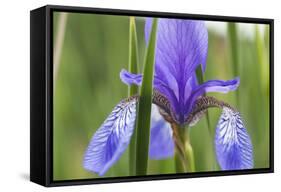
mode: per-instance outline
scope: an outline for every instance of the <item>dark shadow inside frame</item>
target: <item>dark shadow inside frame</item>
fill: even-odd
[[[127,182],[187,178],[235,175],[265,173],[272,173],[274,170],[274,131],[273,127],[274,123],[274,75],[273,71],[274,63],[273,59],[274,57],[274,21],[270,19],[253,18],[207,15],[186,14],[176,13],[154,12],[143,11],[127,10],[104,9],[83,7],[75,7],[49,5],[33,10],[30,13],[30,73],[30,84],[31,88],[30,93],[30,176],[31,181],[44,186],[59,186],[106,183]],[[269,24],[270,28],[270,98],[269,102],[270,106],[270,131],[269,168],[252,169],[246,170],[224,171],[216,171],[154,175],[118,177],[87,179],[64,180],[56,181],[53,180],[53,11],[60,12],[87,13],[91,13],[109,15],[118,15],[146,17],[175,18],[211,21],[222,21],[246,23]]]

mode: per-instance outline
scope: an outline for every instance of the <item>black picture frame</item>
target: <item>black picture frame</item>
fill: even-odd
[[[44,186],[60,186],[105,183],[141,181],[169,179],[189,178],[200,177],[219,176],[264,173],[274,173],[274,19],[251,18],[226,16],[189,14],[158,12],[154,12],[131,10],[104,9],[96,8],[47,5],[46,6],[30,11],[30,179],[31,181]],[[87,179],[54,181],[53,178],[53,89],[53,11],[87,13],[114,15],[140,16],[190,19],[212,21],[222,21],[246,23],[250,23],[269,24],[270,28],[270,112],[270,133],[269,168],[264,168],[244,170],[227,171],[202,172],[175,174],[137,176],[106,178]]]

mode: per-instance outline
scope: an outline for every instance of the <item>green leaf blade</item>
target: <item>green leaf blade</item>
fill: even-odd
[[[228,23],[228,28],[229,42],[229,46],[231,62],[232,69],[234,76],[238,76],[239,72],[239,54],[238,45],[239,41],[237,33],[237,24],[232,22]],[[236,95],[236,101],[238,107],[239,105],[239,89],[238,89],[235,91]]]
[[[138,108],[136,128],[137,128],[136,163],[136,175],[146,175],[147,170],[148,156],[149,145],[150,127],[151,110],[152,100],[153,82],[154,70],[155,54],[155,50],[157,34],[157,19],[153,19],[153,22],[149,40],[145,55],[144,64],[143,77]]]
[[[201,64],[198,68],[197,66],[196,72],[196,76],[199,84],[202,84],[204,81],[203,73],[202,71]],[[212,135],[211,125],[210,121],[209,112],[207,109],[206,114],[206,118],[208,130],[210,135]],[[206,95],[205,93],[204,96]]]
[[[138,51],[137,37],[135,19],[134,17],[130,17],[129,24],[129,64],[128,69],[129,67],[129,72],[137,74],[139,71],[138,62],[139,64]],[[136,136],[137,134],[135,130],[132,136],[129,148],[129,174],[133,177],[136,173]],[[136,85],[132,85],[128,87],[128,97],[138,94],[138,86]]]

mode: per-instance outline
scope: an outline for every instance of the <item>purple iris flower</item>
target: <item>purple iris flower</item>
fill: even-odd
[[[164,117],[163,112],[177,125],[188,125],[192,126],[198,117],[194,112],[198,102],[207,92],[217,92],[226,93],[230,91],[236,90],[239,85],[239,78],[235,78],[231,80],[209,80],[199,85],[195,72],[198,66],[204,72],[206,68],[206,62],[208,50],[208,33],[203,21],[198,21],[174,19],[159,19],[158,26],[155,61],[154,90],[165,99],[166,103],[162,105],[160,102],[154,102],[152,113],[149,155],[151,159],[161,159],[173,156],[175,147],[173,137],[173,132],[170,122]],[[94,135],[88,147],[84,157],[84,167],[88,170],[102,175],[117,161],[128,146],[134,127],[136,116],[137,97],[133,97],[121,101],[113,110],[109,116]],[[240,113],[222,102],[217,102],[217,106],[223,109],[216,131],[215,142],[218,163],[223,170],[248,169],[253,167],[252,147],[250,138],[241,119]],[[128,85],[136,84],[140,86],[142,82],[142,74],[133,74],[123,69],[120,73],[121,80]],[[145,37],[147,43],[152,23],[152,19],[147,19],[145,27]]]

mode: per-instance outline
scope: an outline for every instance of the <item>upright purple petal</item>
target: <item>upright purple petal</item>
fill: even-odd
[[[215,143],[217,159],[220,166],[222,170],[253,169],[253,156],[251,140],[243,123],[239,112],[236,112],[231,109],[227,108],[223,108],[223,111],[218,123],[216,130]]]
[[[150,138],[149,155],[150,159],[154,159],[156,160],[168,158],[173,156],[174,154],[174,145],[172,129],[169,123],[166,122],[160,114],[156,105],[152,105],[152,109],[151,126]]]
[[[92,172],[97,173],[102,176],[120,157],[128,146],[131,137],[133,132],[136,118],[136,99],[133,99],[129,101],[125,100],[116,105],[114,109],[94,135],[86,151],[84,157],[84,168]]]
[[[234,78],[236,79],[226,81],[220,80],[210,80],[196,87],[193,91],[185,104],[185,114],[189,115],[188,114],[191,110],[193,105],[197,98],[207,92],[216,92],[227,93],[227,92],[236,90],[239,85],[240,81],[239,78]]]
[[[178,115],[179,120],[183,120],[184,112],[184,104],[190,94],[189,84],[192,80],[194,72],[198,65],[202,64],[202,69],[205,71],[208,45],[208,33],[203,21],[199,21],[175,19],[159,19],[158,23],[157,40],[155,62],[155,77],[161,80],[162,85],[164,85],[169,88],[168,93],[162,93],[170,100],[174,100],[175,97],[177,101],[172,103],[172,108]],[[147,19],[145,30],[146,41],[148,39],[151,28],[151,19]],[[154,88],[158,89],[157,84]]]
[[[208,34],[207,29],[203,21],[182,19],[159,19],[158,23],[157,40],[157,53],[162,54],[168,54],[169,59],[173,60],[174,58],[175,64],[171,63],[168,61],[160,59],[159,62],[162,62],[166,64],[171,64],[175,66],[175,68],[180,67],[178,65],[198,65],[202,64],[202,68],[204,72],[206,67],[206,63],[208,48]],[[150,34],[152,23],[152,18],[146,19],[145,32],[145,39],[147,43]],[[181,63],[181,57],[187,58],[182,61],[185,63]],[[170,55],[171,51],[176,55]],[[186,60],[190,59],[190,61]]]

